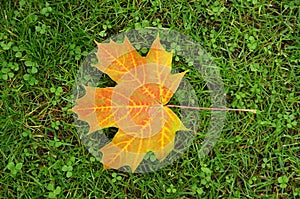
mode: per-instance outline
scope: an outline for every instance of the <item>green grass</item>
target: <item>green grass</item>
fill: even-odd
[[[0,198],[166,198],[300,198],[300,124],[299,120],[300,84],[300,70],[299,66],[300,48],[299,34],[300,22],[299,1],[209,1],[205,4],[194,1],[136,1],[94,1],[90,0],[78,1],[32,1],[2,1],[0,16],[0,96],[0,169]],[[235,112],[228,112],[226,122],[220,138],[212,151],[202,160],[196,154],[201,145],[202,138],[197,136],[186,154],[173,164],[154,173],[138,174],[121,173],[115,170],[102,171],[102,164],[90,155],[82,144],[74,126],[72,114],[69,110],[72,106],[72,87],[81,62],[89,51],[95,48],[94,40],[100,42],[116,33],[144,26],[166,27],[186,34],[202,45],[213,57],[221,72],[227,95],[228,108],[246,108],[259,110],[258,114]],[[197,86],[197,81],[190,76],[193,86]],[[199,128],[205,131],[208,120]]]

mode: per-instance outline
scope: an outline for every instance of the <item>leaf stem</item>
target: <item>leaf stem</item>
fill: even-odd
[[[179,108],[188,109],[197,110],[201,110],[216,111],[238,111],[249,112],[256,113],[256,110],[254,109],[241,109],[225,108],[213,108],[197,107],[184,106],[174,105],[167,105],[165,106],[172,108],[170,107]]]

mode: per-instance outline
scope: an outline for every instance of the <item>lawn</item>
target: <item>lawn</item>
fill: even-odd
[[[299,65],[300,49],[299,33],[300,29],[300,1],[235,0],[231,1],[188,1],[138,0],[128,1],[60,0],[54,1],[22,0],[20,1],[1,1],[0,22],[0,125],[0,198],[300,198],[300,69]],[[111,169],[103,171],[103,165],[89,153],[80,139],[75,126],[72,111],[72,90],[78,70],[87,54],[95,48],[95,41],[101,42],[120,32],[148,26],[169,28],[187,35],[202,46],[211,56],[219,69],[223,79],[228,108],[256,109],[257,113],[229,111],[219,139],[214,147],[206,157],[199,157],[198,153],[209,123],[210,111],[198,111],[202,118],[207,118],[199,122],[199,129],[189,149],[181,158],[170,165],[155,172],[140,174],[122,172]],[[197,92],[201,80],[190,72],[186,77]],[[199,104],[209,107],[209,102],[202,102],[199,97]]]

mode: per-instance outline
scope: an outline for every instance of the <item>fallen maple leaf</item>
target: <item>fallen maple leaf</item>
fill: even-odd
[[[96,55],[99,61],[94,66],[108,75],[118,84],[114,87],[105,88],[85,87],[86,93],[83,97],[77,100],[77,103],[72,110],[78,115],[78,119],[85,121],[90,125],[89,134],[97,130],[110,127],[117,127],[118,131],[110,143],[100,149],[103,155],[101,160],[105,168],[112,168],[116,169],[128,165],[134,173],[147,152],[152,151],[161,162],[173,149],[176,131],[183,130],[188,130],[183,124],[178,117],[167,105],[167,104],[177,89],[182,78],[186,72],[171,75],[172,53],[165,51],[159,40],[159,36],[156,37],[146,57],[142,57],[134,48],[125,36],[124,43],[118,44],[112,41],[107,44],[103,44],[97,43],[98,49]]]

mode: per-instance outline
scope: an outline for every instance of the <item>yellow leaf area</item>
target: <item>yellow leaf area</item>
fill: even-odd
[[[175,113],[166,105],[176,91],[185,72],[171,75],[172,53],[165,51],[161,44],[158,35],[152,45],[146,57],[141,56],[134,48],[126,37],[123,43],[119,44],[112,41],[109,43],[103,44],[97,43],[98,49],[96,55],[99,61],[94,66],[108,75],[118,84],[114,87],[103,88],[89,87],[85,87],[86,93],[83,97],[77,100],[77,103],[72,110],[78,115],[78,119],[85,121],[90,125],[89,134],[97,130],[110,127],[115,127],[119,129],[112,141],[100,149],[103,155],[101,160],[104,166],[104,169],[111,168],[117,169],[123,166],[130,166],[133,173],[144,157],[147,152],[152,151],[161,162],[173,149],[176,131],[183,130],[188,130],[183,124]]]

